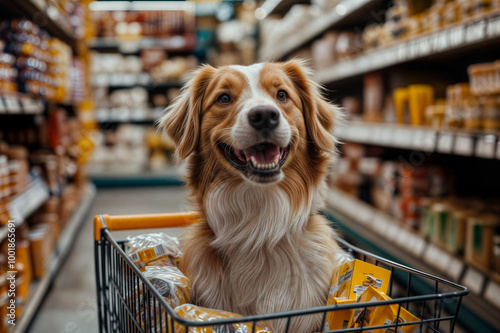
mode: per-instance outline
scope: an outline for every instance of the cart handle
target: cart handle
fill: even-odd
[[[107,229],[111,231],[125,230],[142,229],[181,227],[188,226],[197,222],[199,218],[198,214],[194,212],[187,212],[183,213],[153,214],[129,215],[115,215],[111,216],[106,214],[102,215],[97,215],[94,219],[94,233],[95,241],[101,240],[101,232],[103,229]]]

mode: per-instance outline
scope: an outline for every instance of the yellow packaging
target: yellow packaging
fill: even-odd
[[[396,114],[397,123],[400,124],[404,124],[405,122],[405,117],[408,113],[408,89],[406,88],[399,88],[394,90],[393,95],[394,103]]]
[[[409,107],[410,121],[411,125],[425,125],[425,111],[428,106],[433,104],[434,98],[434,91],[433,87],[429,85],[419,84],[415,84],[408,87],[408,103]]]
[[[380,289],[383,292],[387,292],[391,273],[389,270],[373,265],[357,259],[355,259],[339,266],[334,272],[332,279],[329,297],[333,297],[347,299],[355,299],[359,296],[366,290],[368,286],[373,286]]]
[[[327,313],[325,325],[325,330],[328,331],[348,328],[350,321],[353,316],[355,309],[345,309],[343,310],[338,310],[332,311]],[[356,299],[341,299],[333,297],[329,297],[327,302],[327,306],[332,305],[344,305],[356,303]]]
[[[416,317],[402,307],[400,309],[398,304],[392,304],[394,305],[379,306],[375,306],[364,308],[359,308],[355,310],[352,319],[350,323],[349,328],[361,327],[361,321],[365,321],[362,326],[368,328],[372,326],[378,326],[395,324],[397,320],[400,324],[411,322],[418,322],[420,319]],[[370,286],[365,291],[358,299],[356,303],[373,302],[392,300],[391,298],[377,289]],[[398,326],[398,333],[412,333],[418,325],[414,325]],[[369,330],[373,333],[385,333],[389,331],[394,332],[394,328],[389,329],[381,329]]]
[[[200,307],[190,304],[185,304],[175,308],[175,312],[184,319],[201,322],[207,322],[217,320],[242,317],[240,315],[223,311]],[[225,325],[224,328],[229,332],[252,332],[253,328],[251,324],[243,323],[235,323],[237,324]],[[221,326],[208,326],[204,327],[189,327],[189,333],[213,333],[220,332]],[[179,325],[176,321],[174,333],[186,333],[186,329],[183,325]],[[255,333],[272,333],[269,329],[265,328],[255,327]]]

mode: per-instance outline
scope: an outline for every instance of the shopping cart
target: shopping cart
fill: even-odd
[[[323,318],[322,332],[444,332],[453,332],[462,298],[469,293],[467,288],[435,276],[430,275],[385,259],[355,247],[341,239],[337,239],[341,246],[358,258],[390,270],[392,274],[387,294],[394,299],[385,301],[326,306],[292,311],[203,322],[189,321],[178,316],[171,307],[128,257],[124,250],[126,242],[114,240],[111,231],[124,230],[175,227],[181,227],[196,223],[196,215],[192,213],[175,214],[114,216],[100,215],[94,219],[95,255],[99,332],[166,332],[170,333],[191,332],[234,333],[245,332],[255,332],[260,323],[276,320],[286,320],[287,326],[286,332],[295,333],[310,333],[308,332],[293,332],[287,328],[292,320],[298,320],[302,317],[315,315]],[[360,327],[330,331],[326,331],[325,318],[329,312],[349,309],[364,309]],[[381,325],[368,327],[363,325],[367,310],[386,305],[397,306],[397,320]],[[402,309],[406,309],[419,318],[419,321],[405,322],[399,318]],[[419,290],[415,295],[414,288]]]

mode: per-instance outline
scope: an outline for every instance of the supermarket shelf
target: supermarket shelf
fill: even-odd
[[[500,139],[500,132],[490,132],[474,130],[456,129],[437,129],[429,127],[378,123],[351,122],[347,126],[339,127],[336,134],[341,140],[345,141],[399,148],[429,152],[434,152],[484,158],[489,159],[500,159],[500,149],[497,149],[498,143]]]
[[[156,119],[152,117],[146,117],[141,119],[135,118],[111,119],[100,119],[96,122],[102,127],[109,126],[114,126],[122,124],[144,125],[152,125],[155,123]]]
[[[0,0],[0,6],[2,9],[2,14],[8,13],[20,17],[25,17],[35,21],[40,27],[48,31],[51,35],[60,39],[70,45],[75,51],[76,47],[76,39],[73,33],[72,27],[63,19],[62,15],[57,8],[44,1],[34,0],[18,0],[14,1],[10,0]]]
[[[483,17],[474,19],[465,24],[461,23],[441,30],[437,32],[427,34],[396,43],[387,47],[370,51],[351,60],[340,62],[330,67],[320,70],[315,76],[315,80],[322,84],[328,84],[345,79],[361,75],[365,73],[386,68],[392,66],[411,61],[439,55],[453,52],[454,53],[470,49],[475,46],[486,43],[493,45],[500,40],[500,12],[498,10]]]
[[[162,48],[168,52],[176,52],[180,53],[191,52],[194,50],[195,42],[195,36],[185,35],[187,36],[176,36],[165,38],[143,37],[131,40],[132,39],[122,39],[115,37],[98,37],[91,40],[89,44],[89,48],[96,50],[117,50],[122,53],[127,54],[132,54],[140,52],[142,49],[153,48]]]
[[[182,86],[182,80],[166,82],[154,82],[151,76],[147,73],[141,73],[137,74],[131,73],[116,73],[114,74],[94,74],[92,78],[92,86],[97,87],[106,86],[110,88],[128,88],[137,86],[141,86],[149,89],[158,88],[174,88]]]
[[[17,95],[0,95],[0,115],[39,115],[43,113],[45,107],[43,101],[38,99],[33,99],[32,97],[20,95],[16,94]]]
[[[117,168],[111,167],[107,167],[99,169],[89,164],[89,177],[94,184],[99,188],[108,187],[121,187],[144,186],[177,186],[185,184],[181,176],[184,170],[184,166],[178,166],[170,167],[160,172],[154,172],[142,169],[133,171],[122,171]]]
[[[263,45],[260,51],[259,56],[260,61],[279,60],[298,48],[307,43],[320,34],[324,32],[328,29],[348,20],[356,15],[367,7],[380,2],[380,0],[343,0],[339,5],[329,11],[314,19],[313,24],[312,23],[293,33],[293,35],[283,39],[278,43],[271,45]],[[336,8],[340,8],[339,6],[343,6],[341,11],[337,12]]]
[[[290,10],[291,7],[297,4],[309,4],[312,2],[309,0],[267,0],[260,7],[266,12],[266,16],[273,15],[283,15]]]
[[[21,333],[26,331],[34,317],[56,275],[70,252],[73,245],[77,233],[86,217],[86,216],[95,196],[96,190],[92,184],[88,184],[83,194],[80,204],[66,227],[62,233],[54,250],[54,254],[49,263],[46,275],[40,280],[33,282],[30,288],[30,293],[23,312],[17,321],[11,333]]]
[[[25,220],[28,217],[39,208],[42,204],[46,202],[49,197],[49,191],[47,187],[43,181],[39,178],[35,178],[25,191],[12,200],[9,208],[9,212],[11,219],[15,220],[16,226],[20,226]]]
[[[500,315],[500,284],[492,280],[474,268],[469,266],[460,258],[444,251],[435,245],[428,242],[419,235],[388,215],[352,196],[332,187],[326,199],[327,207],[324,214],[335,222],[335,226],[342,234],[360,244],[369,250],[387,258],[428,273],[439,276],[445,276],[453,281],[461,283],[470,288],[471,293],[465,297],[458,317],[461,325],[473,332],[491,332],[500,330],[500,323],[498,319]]]

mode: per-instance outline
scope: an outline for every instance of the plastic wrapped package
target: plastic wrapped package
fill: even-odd
[[[132,261],[141,271],[145,271],[144,266],[177,266],[182,256],[179,242],[177,238],[169,236],[163,233],[151,233],[137,236],[129,236],[126,250],[127,254]]]
[[[184,319],[189,320],[203,322],[218,320],[241,317],[241,315],[223,311],[200,307],[190,304],[185,304],[176,308],[175,311],[178,315]],[[246,333],[250,332],[261,333],[272,333],[268,328],[255,327],[254,332],[251,324],[243,323],[236,323],[229,325],[194,327],[189,327],[188,333]],[[182,333],[186,332],[185,326],[175,323],[175,328],[174,333]]]
[[[186,276],[176,267],[166,266],[162,267],[156,266],[150,266],[145,268],[144,275],[158,292],[171,307],[175,308],[185,303],[189,302],[191,287],[190,282]],[[137,317],[137,321],[143,324],[147,321],[153,322],[152,317],[156,318],[155,322],[157,326],[157,331],[166,332],[166,319],[161,324],[159,318],[166,318],[165,308],[161,307],[158,301],[151,295],[143,296],[148,293],[144,284],[140,280],[134,293],[131,297],[136,299],[130,303],[135,304]],[[150,300],[149,305],[146,299]]]

